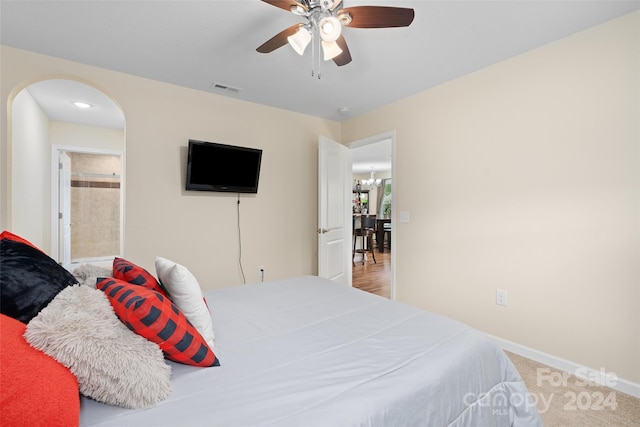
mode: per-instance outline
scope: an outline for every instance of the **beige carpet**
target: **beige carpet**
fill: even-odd
[[[609,388],[593,384],[559,370],[538,363],[510,352],[506,352],[520,373],[540,413],[544,426],[549,427],[573,426],[588,427],[640,427],[640,399]]]

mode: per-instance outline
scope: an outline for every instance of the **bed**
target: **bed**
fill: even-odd
[[[460,322],[314,276],[305,276],[283,280],[211,290],[204,293],[215,329],[215,352],[221,366],[202,368],[171,362],[171,395],[151,408],[138,410],[104,404],[85,397],[81,399],[80,426],[447,426],[542,426],[540,418],[517,371],[504,353],[484,334]]]

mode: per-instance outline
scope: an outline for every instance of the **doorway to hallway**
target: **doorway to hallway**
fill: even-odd
[[[352,159],[352,176],[353,196],[351,208],[353,217],[353,229],[359,228],[363,215],[376,217],[376,228],[372,241],[374,253],[361,250],[366,243],[352,233],[352,243],[354,250],[352,268],[352,286],[387,298],[394,298],[393,279],[394,255],[392,251],[391,239],[393,235],[392,187],[393,183],[393,149],[395,136],[392,132],[383,135],[379,135],[354,142],[349,145]],[[385,223],[388,228],[383,230]]]

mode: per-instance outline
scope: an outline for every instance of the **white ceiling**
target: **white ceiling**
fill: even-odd
[[[331,61],[321,63],[321,80],[311,76],[311,51],[301,57],[286,45],[269,54],[257,53],[255,49],[278,32],[302,20],[298,16],[258,0],[118,0],[48,0],[44,1],[0,0],[0,42],[5,45],[200,90],[332,120],[342,121],[614,18],[640,8],[640,0],[408,0],[345,0],[345,7],[364,5],[408,7],[415,9],[415,19],[408,28],[370,29],[344,28],[343,33],[354,61],[340,68]],[[214,89],[215,84],[239,88],[239,94]]]
[[[379,172],[392,170],[392,141],[388,137],[380,141],[355,148],[350,149],[352,157],[352,172],[355,174],[368,174],[367,178],[369,178],[371,172]]]
[[[288,45],[268,54],[257,53],[255,49],[278,32],[302,20],[296,15],[258,0],[162,0],[114,1],[88,0],[80,1],[58,0],[36,1],[0,0],[0,39],[2,44],[205,91],[215,92],[245,100],[333,120],[343,120],[360,114],[637,9],[640,5],[639,0],[472,0],[468,1],[448,0],[415,1],[397,0],[345,0],[345,6],[374,5],[409,7],[415,9],[415,19],[408,28],[370,29],[345,28],[343,32],[353,59],[350,64],[338,68],[332,61],[322,63],[320,80],[311,77],[311,55],[299,56]],[[216,83],[242,89],[238,95],[211,88]],[[351,109],[346,115],[338,112],[343,106]]]
[[[100,91],[86,84],[66,79],[52,79],[37,82],[29,85],[27,90],[44,112],[51,120],[76,123],[86,125],[118,129],[124,129],[125,121],[123,113],[113,100]],[[79,101],[88,103],[92,106],[87,109],[81,109],[72,104]]]

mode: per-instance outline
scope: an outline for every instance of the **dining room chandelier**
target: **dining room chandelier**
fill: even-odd
[[[375,173],[376,172],[372,171],[370,173],[370,179],[366,179],[361,182],[366,185],[371,186],[376,185],[374,186],[380,187],[382,183],[382,180],[380,179],[375,179]]]

